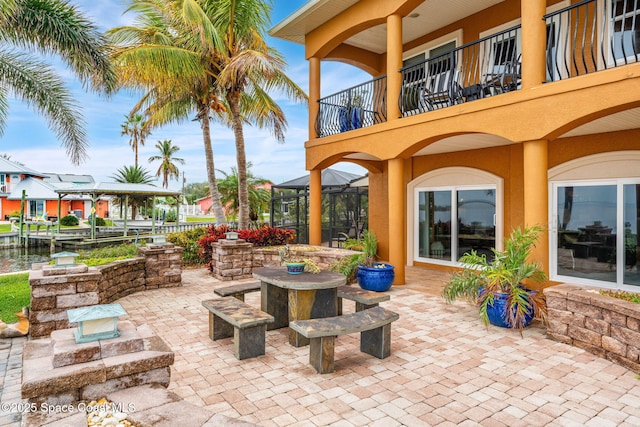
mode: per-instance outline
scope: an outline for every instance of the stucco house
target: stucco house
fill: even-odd
[[[0,214],[2,219],[8,220],[13,213],[20,211],[23,190],[25,194],[25,219],[40,218],[46,219],[58,216],[58,203],[60,202],[62,216],[73,214],[82,219],[87,218],[90,213],[91,205],[91,198],[87,195],[65,195],[59,202],[59,196],[56,190],[60,190],[80,184],[94,184],[93,176],[85,175],[46,173],[41,173],[15,162],[0,157]],[[101,199],[96,204],[96,214],[100,217],[104,217],[109,207],[109,199]]]
[[[367,168],[369,180],[369,227],[379,237],[381,257],[396,266],[396,284],[405,283],[405,265],[445,269],[459,268],[458,257],[471,249],[489,253],[492,247],[501,248],[504,237],[515,227],[544,223],[548,230],[537,244],[534,256],[543,265],[553,283],[562,281],[637,291],[640,285],[638,234],[640,222],[640,3],[628,0],[359,0],[311,0],[271,29],[271,35],[304,45],[309,68],[309,138],[306,142],[306,167],[310,172],[310,244],[321,244],[321,171],[339,162],[352,162]],[[323,61],[339,61],[368,72],[372,79],[330,95],[321,91]]]

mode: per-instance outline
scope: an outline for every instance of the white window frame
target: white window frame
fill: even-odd
[[[616,232],[620,233],[624,229],[623,206],[623,185],[640,183],[640,173],[638,167],[640,163],[640,150],[626,150],[599,154],[582,157],[559,165],[548,171],[549,183],[549,219],[549,278],[554,281],[574,283],[589,286],[605,288],[628,290],[637,292],[640,286],[623,284],[624,269],[617,268],[617,277],[615,283],[561,275],[557,274],[557,248],[558,244],[557,237],[558,224],[557,209],[557,187],[569,185],[573,186],[618,185],[617,193]],[[616,239],[617,266],[623,265],[623,239]]]
[[[461,264],[457,261],[459,232],[458,227],[458,198],[457,196],[459,191],[487,190],[491,190],[495,191],[496,203],[493,224],[497,229],[496,219],[497,213],[497,185],[459,185],[447,187],[417,187],[414,191],[414,200],[419,201],[419,193],[424,192],[449,192],[451,197],[451,227],[450,231],[451,245],[451,259],[440,259],[428,257],[419,257],[419,239],[415,239],[414,244],[414,261],[419,262],[447,265],[457,265]],[[418,230],[420,221],[419,214],[420,204],[415,202],[415,215],[414,230]]]
[[[416,47],[406,51],[403,54],[403,62],[418,55],[424,54],[425,61],[429,59],[429,55],[430,51],[437,48],[453,42],[455,43],[455,47],[461,46],[463,42],[463,33],[462,29],[460,29],[442,36]],[[424,87],[428,87],[429,83],[424,80],[416,80],[406,85],[410,87],[424,82]],[[427,70],[424,71],[424,79],[433,79],[433,76],[429,76]],[[410,115],[418,111],[418,109],[414,110],[405,111],[405,113]]]
[[[419,208],[418,191],[440,191],[455,187],[459,190],[488,189],[495,189],[495,249],[503,249],[504,229],[504,180],[498,176],[482,170],[466,167],[446,167],[429,172],[416,178],[407,184],[407,237],[406,241],[407,265],[414,265],[414,262],[437,264],[451,266],[461,266],[456,260],[449,261],[418,257],[418,244],[417,233],[419,221]],[[452,234],[454,225],[452,220]],[[455,228],[457,234],[457,224]]]

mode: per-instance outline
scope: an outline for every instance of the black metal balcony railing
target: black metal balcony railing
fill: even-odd
[[[384,122],[387,120],[387,109],[386,100],[387,82],[386,75],[329,96],[319,100],[319,112],[316,118],[315,129],[318,137],[323,137]]]
[[[521,85],[521,25],[514,27],[459,47],[441,55],[401,69],[402,83],[399,105],[403,117],[414,115],[519,89]],[[546,82],[556,81],[640,61],[640,0],[585,0],[544,16],[547,30],[546,53]],[[316,130],[319,137],[330,135],[386,121],[386,77],[382,77],[327,97],[320,100],[320,111],[316,121]]]
[[[513,90],[517,90],[520,85],[520,64],[521,28],[520,25],[462,46],[444,54],[430,58],[420,63],[406,67],[401,70],[403,84],[399,101],[402,115],[409,116]]]
[[[619,66],[638,61],[640,57],[640,0],[614,0],[608,1],[586,0],[545,16],[547,28],[547,47],[546,51],[547,81],[556,81]]]

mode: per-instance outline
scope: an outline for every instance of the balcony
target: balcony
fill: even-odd
[[[402,118],[520,90],[522,61],[522,27],[518,25],[401,69],[402,81],[399,103]],[[586,0],[544,16],[547,36],[545,49],[546,63],[546,82],[554,82],[636,62],[640,59],[640,2],[632,0]],[[319,100],[319,113],[314,124],[319,138],[385,122],[387,117],[386,75]]]
[[[383,76],[326,97],[319,100],[320,108],[315,124],[315,129],[318,136],[323,137],[384,122],[387,120],[386,96],[387,88],[387,79]]]

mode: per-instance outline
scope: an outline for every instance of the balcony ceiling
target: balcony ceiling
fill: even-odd
[[[451,152],[466,151],[475,149],[508,145],[514,143],[509,140],[498,136],[487,134],[466,134],[445,138],[430,145],[415,153],[414,157],[418,156],[431,155]],[[564,138],[621,131],[640,128],[640,108],[634,108],[597,119],[569,131],[558,138]],[[372,156],[364,153],[354,153],[345,157],[352,159],[369,160],[380,160]]]
[[[411,14],[403,19],[403,42],[405,43],[499,3],[504,0],[446,0],[426,0],[411,13]],[[304,45],[305,35],[350,7],[355,4],[358,0],[311,0],[275,26],[270,31],[270,35]],[[377,53],[384,53],[386,49],[386,24],[382,24],[364,31],[346,40],[345,43],[351,45]]]

